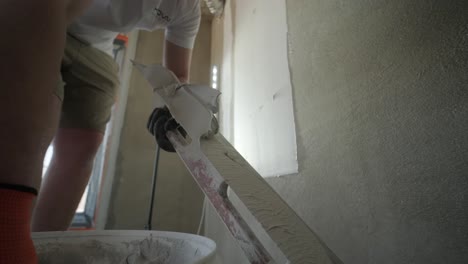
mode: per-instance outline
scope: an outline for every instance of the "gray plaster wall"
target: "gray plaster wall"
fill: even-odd
[[[297,125],[300,174],[269,180],[275,188],[323,239],[345,263],[468,263],[468,46],[468,3],[464,1],[308,1],[288,0],[287,5],[290,40],[290,58]]]
[[[459,0],[450,1],[420,0],[371,1],[357,0],[346,1],[330,0],[287,0],[289,40],[289,61],[291,73],[298,145],[299,174],[266,179],[291,206],[339,257],[345,263],[389,263],[468,263],[468,2]],[[220,243],[220,248],[232,256],[239,256],[231,251],[237,249],[224,233],[220,235],[222,227],[213,212],[208,209],[207,233]]]
[[[134,70],[132,73],[124,124],[122,131],[111,201],[106,229],[143,229],[147,221],[156,144],[154,139],[146,130],[146,122],[152,110],[152,92],[146,82],[140,74]],[[203,195],[194,181],[176,154],[169,153],[162,151],[160,159],[153,220],[153,229],[193,233],[197,231],[201,214]],[[194,49],[191,74],[191,83],[210,83],[211,22],[203,18]],[[144,64],[161,63],[164,35],[164,31],[148,32],[140,31],[135,60]]]

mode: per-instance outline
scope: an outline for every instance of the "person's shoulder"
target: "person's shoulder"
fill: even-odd
[[[197,15],[198,15],[200,7],[200,0],[176,0],[177,4],[176,3],[176,7],[180,13],[180,15],[184,16],[189,15],[189,16],[194,14]],[[167,0],[167,1],[171,1],[172,0]]]
[[[175,18],[169,26],[178,26],[182,24],[186,24],[197,23],[201,16],[200,7],[200,0],[163,0],[166,1],[174,1],[172,4],[172,8],[174,8]]]
[[[175,0],[179,5],[183,5],[189,7],[194,7],[199,5],[200,4],[200,0]]]
[[[166,28],[166,39],[179,46],[190,49],[193,48],[194,42],[198,31],[201,18],[200,4],[200,0],[164,0],[167,1],[173,1],[178,3],[173,3],[173,7],[176,8],[175,13],[174,19],[170,21]]]

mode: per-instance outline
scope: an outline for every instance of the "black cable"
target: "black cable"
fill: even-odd
[[[159,161],[160,153],[160,149],[159,145],[158,145],[156,153],[155,162],[153,172],[152,186],[151,193],[151,198],[149,210],[148,221],[146,226],[145,227],[146,230],[152,230],[152,219],[154,203],[156,187],[157,176],[158,170]]]

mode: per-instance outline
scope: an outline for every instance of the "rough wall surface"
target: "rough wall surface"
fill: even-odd
[[[307,222],[345,263],[468,263],[468,26],[468,3],[464,1],[360,1],[331,1],[287,0],[287,6],[290,41],[290,59],[298,137],[299,175],[267,179],[284,198]]]
[[[338,256],[345,263],[373,263],[378,264],[411,263],[468,263],[468,24],[468,3],[464,1],[405,0],[388,1],[286,0],[287,8],[289,39],[289,60],[292,80],[298,145],[299,175],[266,179]],[[219,253],[228,256],[240,256],[232,252],[235,248],[222,232],[223,228],[210,207],[207,222],[207,234],[221,244]],[[244,259],[240,257],[232,263],[244,263]]]
[[[132,75],[125,120],[120,143],[119,156],[112,194],[112,202],[106,229],[143,229],[147,220],[156,143],[146,130],[146,122],[152,108],[152,93],[143,77],[138,72],[133,71]],[[203,195],[194,181],[176,154],[167,153],[162,150],[159,168],[153,220],[153,229],[193,233],[196,232],[200,220]],[[192,62],[191,81],[195,83],[209,83],[210,75],[211,25],[209,21],[202,20],[199,34],[195,46]],[[135,60],[145,64],[161,63],[163,46],[164,32],[145,32],[141,30]]]

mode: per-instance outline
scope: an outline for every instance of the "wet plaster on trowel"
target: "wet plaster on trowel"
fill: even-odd
[[[203,149],[200,149],[200,136],[209,130],[212,113],[209,109],[218,109],[213,103],[219,94],[216,90],[204,87],[180,86],[175,77],[161,66],[155,65],[147,66],[139,64],[135,64],[154,89],[154,94],[159,106],[166,105],[174,117],[186,131],[192,140],[187,146],[183,146],[183,142],[178,140],[174,133],[168,133],[168,137],[173,139],[178,153],[210,199],[215,207],[221,206],[222,210],[218,212],[233,235],[238,238],[241,246],[245,246],[242,242],[247,240],[239,226],[227,217],[229,208],[222,208],[221,201],[213,200],[211,194],[217,191],[223,180],[227,183],[245,205],[268,235],[272,238],[277,247],[271,252],[278,252],[278,248],[285,255],[275,254],[278,258],[296,263],[314,262],[319,263],[332,263],[328,250],[315,235],[305,224],[269,186],[265,181],[234,149],[222,136],[216,136],[215,140],[203,141]],[[246,247],[244,252],[249,255],[252,248]],[[266,263],[261,256],[257,263]],[[253,247],[261,244],[254,243]],[[267,244],[271,244],[271,240]]]
[[[149,66],[134,62],[135,69],[138,69],[148,82],[153,90],[153,107],[166,107],[170,110],[171,114],[184,129],[192,140],[191,144],[199,149],[200,141],[201,137],[207,134],[212,128],[213,118],[213,114],[218,112],[218,99],[220,92],[210,87],[203,85],[181,84],[176,76],[170,71],[161,65],[155,64]]]

